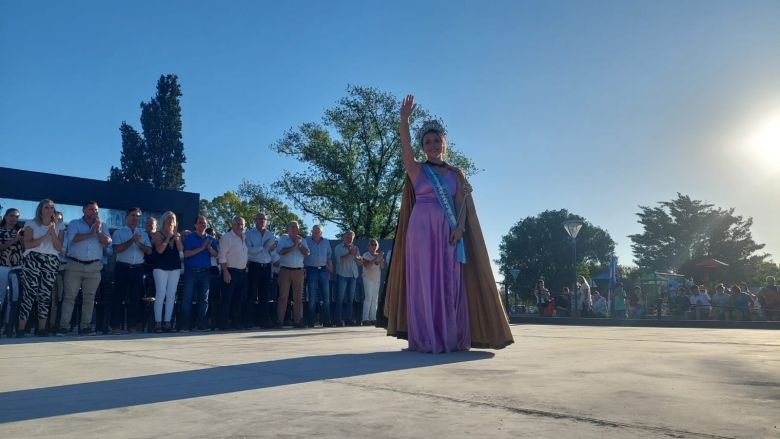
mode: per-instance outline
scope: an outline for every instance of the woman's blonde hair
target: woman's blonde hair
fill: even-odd
[[[177,225],[177,218],[175,213],[171,211],[166,211],[161,217],[160,222],[159,220],[160,227],[158,228],[162,229],[162,225],[163,227],[171,216],[173,218],[173,222],[174,228],[175,229]]]
[[[54,211],[52,211],[52,215],[47,223],[43,217],[43,207],[50,203],[54,205],[53,200],[49,199],[42,199],[39,203],[36,209],[34,221],[39,225],[47,225],[52,223],[52,222],[56,223],[55,217],[54,215]]]

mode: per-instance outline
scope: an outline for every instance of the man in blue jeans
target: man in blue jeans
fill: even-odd
[[[208,300],[210,281],[211,257],[217,257],[217,244],[213,237],[205,233],[208,223],[206,218],[200,214],[194,224],[195,231],[186,237],[183,244],[184,252],[184,285],[183,298],[180,308],[178,322],[179,330],[186,332],[190,329],[190,317],[192,309],[192,300],[194,294],[197,302],[198,310],[196,325],[198,330],[206,330],[206,315],[208,307]]]
[[[359,275],[358,264],[362,263],[361,253],[357,247],[353,244],[354,238],[354,232],[348,231],[343,234],[343,242],[338,244],[334,249],[336,263],[337,285],[337,294],[335,306],[335,318],[337,326],[353,325],[357,324],[353,321],[353,304],[356,288],[356,280]]]
[[[311,236],[306,238],[307,244],[310,251],[309,255],[304,257],[304,264],[306,271],[306,281],[308,292],[308,320],[307,325],[312,328],[316,320],[316,306],[320,299],[323,301],[320,309],[320,322],[325,327],[332,326],[331,319],[329,277],[333,270],[331,258],[331,246],[329,241],[322,237],[322,229],[320,225],[313,226]]]

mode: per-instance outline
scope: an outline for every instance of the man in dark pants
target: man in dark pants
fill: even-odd
[[[322,301],[320,312],[320,322],[324,327],[332,326],[330,307],[330,275],[333,271],[331,246],[328,240],[322,237],[322,228],[319,224],[312,227],[312,236],[305,238],[311,254],[304,257],[305,277],[308,293],[308,327],[314,327],[317,302]]]
[[[112,332],[117,333],[122,312],[121,301],[125,301],[127,309],[127,329],[131,332],[137,331],[141,321],[141,300],[144,290],[144,257],[152,252],[151,243],[146,232],[137,229],[141,212],[140,208],[131,208],[126,211],[126,226],[116,230],[112,237],[114,251],[116,255],[116,262],[114,275],[115,281],[115,292],[112,304],[112,315],[111,322]]]
[[[267,222],[267,215],[261,211],[255,218],[255,228],[246,232],[246,241],[248,249],[248,282],[249,288],[243,312],[244,327],[250,327],[254,326],[256,315],[258,319],[258,325],[267,328],[273,327],[269,314],[268,305],[270,299],[271,281],[271,268],[272,260],[271,253],[276,247],[276,239],[273,233],[266,228]],[[257,313],[254,312],[257,307]]]
[[[241,329],[240,312],[247,291],[247,274],[248,248],[245,242],[244,235],[245,220],[237,216],[232,219],[232,229],[223,235],[219,243],[218,259],[222,270],[223,284],[220,307],[220,317],[219,328],[224,329]]]
[[[211,272],[211,257],[218,255],[215,239],[206,233],[208,222],[205,216],[199,215],[194,224],[195,232],[189,234],[184,240],[184,286],[183,297],[179,312],[178,326],[181,331],[189,332],[191,325],[192,299],[196,299],[197,307],[196,330],[206,330],[206,315],[208,307],[208,302]]]

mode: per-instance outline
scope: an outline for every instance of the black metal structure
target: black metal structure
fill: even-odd
[[[0,198],[8,198],[33,201],[49,198],[56,202],[80,206],[85,202],[91,200],[97,201],[100,206],[113,209],[126,209],[130,207],[139,207],[145,211],[162,212],[170,210],[176,213],[179,218],[179,224],[193,224],[199,210],[199,193],[160,189],[152,187],[104,181],[0,167]]]

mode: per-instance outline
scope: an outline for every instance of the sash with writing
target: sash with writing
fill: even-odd
[[[442,177],[428,165],[423,164],[421,167],[433,188],[437,199],[445,215],[451,230],[457,229],[457,218],[455,204],[453,197],[450,193],[446,184],[442,181]],[[466,259],[465,246],[462,238],[457,241],[457,258],[460,263],[466,263]]]

